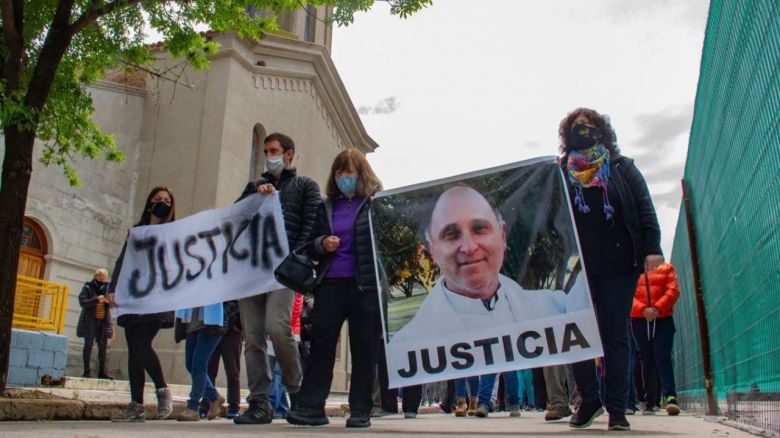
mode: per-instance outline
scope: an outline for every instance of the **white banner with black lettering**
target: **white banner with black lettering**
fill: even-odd
[[[570,205],[566,182],[554,156],[535,159],[379,193],[371,204],[371,224],[379,284],[390,387],[400,387],[455,378],[574,362],[597,357],[603,354]],[[594,215],[602,213],[594,208]]]
[[[288,253],[288,248],[279,196],[255,194],[227,208],[205,211],[167,224],[133,227],[128,237],[124,258],[116,288],[117,315],[153,313],[200,306],[247,297],[283,288],[275,279],[273,271]]]

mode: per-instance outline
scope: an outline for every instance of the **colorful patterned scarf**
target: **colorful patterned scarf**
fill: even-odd
[[[590,209],[585,202],[582,190],[583,188],[598,187],[602,188],[603,202],[603,211],[607,219],[610,220],[615,211],[609,203],[607,191],[607,184],[610,174],[610,155],[608,150],[601,144],[582,150],[574,150],[570,151],[566,165],[568,177],[575,191],[575,195],[574,202],[580,212],[586,214],[590,212]]]

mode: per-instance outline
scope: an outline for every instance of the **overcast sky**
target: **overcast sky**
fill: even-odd
[[[378,4],[368,13],[358,15],[353,26],[334,29],[332,57],[370,136],[381,146],[368,159],[388,189],[540,156],[557,154],[559,121],[571,110],[582,105],[610,115],[623,154],[633,158],[648,181],[662,228],[662,242],[666,258],[670,258],[680,201],[680,179],[683,174],[708,8],[706,0],[570,0],[498,1],[434,0],[434,5],[405,20],[389,15],[387,4]]]

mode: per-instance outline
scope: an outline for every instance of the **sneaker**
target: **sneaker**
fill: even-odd
[[[551,407],[545,414],[545,421],[556,421],[562,419],[571,415],[572,413],[570,408],[567,406],[565,407]]]
[[[625,409],[625,415],[635,415],[636,409],[629,407]]]
[[[646,405],[644,409],[642,410],[641,414],[644,415],[656,415],[658,409],[652,406]]]
[[[172,400],[172,396],[169,389],[167,387],[156,390],[157,402],[157,420],[163,420],[167,419],[171,415],[173,411]]]
[[[371,410],[370,416],[373,417],[383,417],[388,416],[395,415],[398,413],[386,410],[382,408],[375,408]]]
[[[306,410],[299,407],[287,412],[286,421],[291,424],[295,425],[310,426],[320,426],[329,424],[328,418],[322,413],[316,413],[312,410]],[[349,420],[348,423],[348,428],[349,427]]]
[[[570,419],[569,426],[573,428],[586,428],[590,426],[596,418],[603,414],[604,410],[600,401],[583,401],[578,409]]]
[[[366,416],[350,416],[346,421],[346,428],[366,428],[371,426],[370,417]]]
[[[407,419],[416,419],[417,417],[417,412],[405,412],[404,414],[404,418]]]
[[[201,419],[206,419],[208,415],[208,412],[210,403],[207,398],[202,398],[199,404],[198,412]]]
[[[488,417],[489,413],[490,410],[488,405],[480,403],[481,404],[478,404],[475,410],[475,415],[480,418],[484,418]]]
[[[111,418],[111,422],[145,422],[145,410],[143,405],[134,401],[131,401],[125,410],[118,413]]]
[[[88,370],[84,372],[81,377],[84,378],[90,378],[92,377],[91,372],[92,371]]]
[[[617,413],[617,414],[609,414],[608,430],[613,431],[630,431],[630,425],[626,418],[624,414]]]
[[[237,409],[229,409],[226,415],[226,418],[229,419],[233,419],[239,416],[240,415],[240,411]]]
[[[194,409],[186,408],[182,413],[177,416],[176,421],[200,421],[200,416],[198,411]]]
[[[510,405],[509,408],[509,416],[512,417],[520,417],[521,415],[522,409],[523,411],[522,405],[518,404],[514,404],[516,405]]]
[[[675,416],[680,413],[680,409],[675,396],[671,395],[666,397],[666,410],[668,415]]]
[[[221,413],[222,408],[226,400],[222,395],[218,395],[218,399],[209,403],[209,408],[207,412],[207,418],[210,420],[217,418]]]
[[[272,422],[272,418],[269,410],[262,408],[259,400],[253,400],[255,399],[249,401],[249,406],[247,410],[233,419],[234,424],[244,425],[245,424],[267,424]],[[289,415],[288,420],[289,422]]]

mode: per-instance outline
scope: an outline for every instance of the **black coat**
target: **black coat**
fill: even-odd
[[[162,323],[161,328],[173,328],[174,324],[175,314],[172,310],[167,312],[163,312],[148,314],[122,314],[117,320],[117,324],[122,327],[125,327],[132,324],[141,324],[154,323],[152,324]],[[127,246],[127,240],[125,243],[115,264],[109,290],[112,294],[115,292]]]
[[[278,181],[274,179],[272,174],[265,172],[259,180],[249,182],[239,198],[241,200],[257,192],[257,187],[267,183],[272,183],[280,195],[286,233],[290,250],[301,247],[310,240],[317,213],[317,207],[321,201],[321,197],[318,184],[310,178],[297,175],[297,169],[284,169]]]
[[[353,224],[353,248],[355,260],[355,276],[358,289],[363,292],[374,293],[378,290],[371,233],[369,222],[370,199],[363,199],[357,211]],[[327,198],[320,204],[317,215],[317,221],[314,231],[314,239],[311,246],[310,254],[323,262],[321,276],[326,274],[332,260],[332,253],[325,253],[321,242],[327,237],[333,234],[332,220],[333,212],[333,199]]]
[[[634,160],[615,153],[610,161],[610,176],[608,182],[608,190],[616,190],[620,203],[620,213],[629,233],[633,251],[633,269],[638,270],[643,269],[645,257],[649,255],[662,255],[660,228],[650,194],[643,176],[634,164]],[[566,164],[564,160],[563,167],[564,174],[566,171]]]
[[[82,309],[78,321],[76,333],[78,337],[86,338],[87,337],[96,337],[100,334],[94,333],[95,327],[95,311],[98,304],[98,295],[105,295],[108,291],[108,283],[100,283],[93,279],[92,281],[85,283],[78,297],[80,305]],[[106,311],[105,313],[102,336],[109,338],[113,335],[113,328],[111,322],[110,306],[104,305]]]

